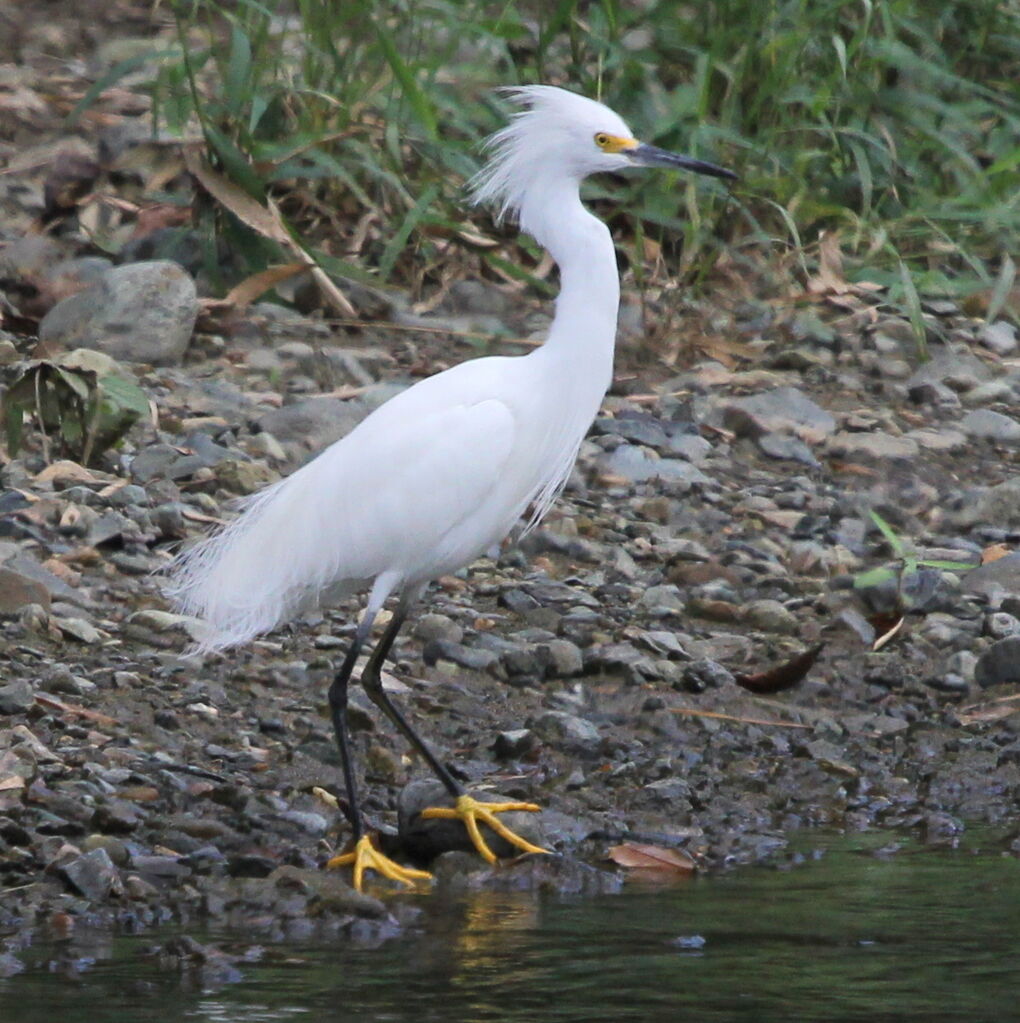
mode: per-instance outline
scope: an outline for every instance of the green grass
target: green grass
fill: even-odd
[[[708,276],[724,248],[737,258],[763,259],[792,254],[791,266],[809,267],[820,231],[838,231],[848,278],[885,284],[889,300],[917,313],[917,295],[956,294],[1013,283],[1015,269],[1006,255],[1020,228],[1020,5],[1000,0],[716,0],[678,6],[673,0],[493,3],[480,0],[237,0],[177,2],[179,50],[162,58],[154,90],[156,119],[171,131],[199,125],[217,169],[253,196],[276,195],[296,232],[333,259],[341,258],[359,217],[375,217],[348,269],[381,281],[420,281],[420,266],[437,281],[452,259],[490,260],[495,273],[500,253],[475,252],[469,241],[448,244],[466,224],[462,185],[479,162],[478,142],[505,118],[493,86],[545,80],[601,98],[622,113],[645,140],[725,164],[742,174],[732,190],[712,181],[663,181],[661,175],[594,182],[587,193],[599,202],[623,244],[642,237],[660,241],[672,268],[694,284]],[[220,211],[217,224],[252,270],[273,258],[272,247]]]

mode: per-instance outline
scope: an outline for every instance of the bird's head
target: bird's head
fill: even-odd
[[[490,159],[470,184],[475,203],[493,203],[501,216],[519,213],[528,193],[542,183],[565,179],[575,183],[594,173],[619,171],[634,167],[671,167],[722,178],[734,179],[736,174],[718,166],[638,142],[620,116],[601,103],[556,87],[535,85],[504,90],[521,108],[508,125],[486,141]]]

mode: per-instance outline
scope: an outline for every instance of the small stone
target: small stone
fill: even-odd
[[[860,457],[868,460],[907,459],[916,457],[919,451],[918,443],[908,436],[896,436],[883,431],[861,432],[842,431],[829,439],[829,452],[839,457],[852,458]]]
[[[800,628],[798,620],[783,604],[776,600],[768,599],[761,599],[749,603],[745,609],[745,621],[761,631],[789,635],[796,634]]]
[[[733,674],[721,664],[705,657],[691,662],[684,667],[682,678],[682,688],[688,692],[699,693],[711,688],[735,684],[735,680]]]
[[[1009,613],[1000,611],[990,614],[987,618],[985,624],[985,631],[987,635],[995,639],[1001,639],[1009,636],[1020,635],[1020,619]]]
[[[446,640],[437,640],[427,644],[423,650],[423,658],[426,664],[433,665],[442,660],[448,661],[466,669],[478,671],[487,671],[500,661],[500,656],[495,651],[470,647]]]
[[[989,324],[984,324],[977,332],[978,341],[987,348],[1000,356],[1008,356],[1016,352],[1018,345],[1015,326],[1007,321],[999,320]]]
[[[413,635],[424,643],[443,640],[458,644],[462,642],[464,635],[463,628],[446,615],[435,613],[427,613],[421,615],[414,624]]]
[[[970,437],[1010,445],[1020,444],[1020,422],[1006,415],[986,409],[978,409],[968,413],[960,423],[960,428]]]
[[[601,736],[596,726],[586,719],[561,711],[545,711],[532,724],[533,731],[541,740],[557,747],[571,751],[595,754],[601,743]]]
[[[974,672],[975,682],[982,688],[988,688],[999,684],[1020,683],[1020,636],[1010,636],[996,642],[979,656]]]
[[[35,695],[32,685],[25,679],[17,679],[0,688],[0,714],[11,715],[24,713],[34,705]]]
[[[219,463],[216,468],[216,476],[222,486],[233,493],[244,495],[251,494],[277,479],[279,475],[265,463],[260,461],[246,461],[238,459],[228,459]]]
[[[820,439],[833,433],[836,425],[833,416],[810,399],[804,392],[792,387],[782,387],[745,398],[729,401],[723,412],[722,422],[724,426],[742,436],[758,437],[770,433],[789,433],[804,439]]]
[[[103,636],[96,628],[84,619],[75,617],[69,618],[60,618],[54,617],[50,621],[66,636],[88,645],[96,645],[102,642]]]
[[[50,595],[46,587],[40,582],[7,568],[0,568],[0,614],[11,614],[26,606],[33,604],[48,608],[50,604]]]
[[[80,894],[94,901],[102,901],[111,896],[123,894],[123,888],[118,871],[106,849],[98,847],[63,864],[58,868],[59,872]]]
[[[565,639],[556,639],[539,645],[536,649],[536,653],[543,668],[545,677],[554,679],[571,677],[582,674],[583,669],[583,655],[581,649],[574,643]]]

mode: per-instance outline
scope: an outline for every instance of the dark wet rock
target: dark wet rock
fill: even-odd
[[[1020,422],[1006,415],[987,409],[977,409],[967,414],[960,423],[960,428],[971,438],[991,441],[997,443],[1013,445],[1020,444]]]
[[[97,848],[63,863],[58,869],[61,875],[79,892],[87,898],[97,902],[103,901],[111,896],[123,894],[123,887],[119,872],[105,849]]]
[[[620,891],[624,880],[618,874],[603,870],[569,856],[549,855],[530,855],[508,863],[501,863],[491,867],[482,860],[463,852],[449,852],[438,859],[434,866],[435,884],[440,891],[456,893],[466,891],[543,891],[558,895],[589,895],[610,894]]]
[[[0,714],[7,715],[23,714],[33,706],[35,698],[34,689],[28,681],[23,679],[19,679],[0,687]]]
[[[594,756],[601,744],[601,735],[596,726],[586,719],[573,714],[560,711],[547,711],[532,721],[531,728],[539,739],[560,749]]]
[[[1020,636],[1013,635],[997,641],[980,655],[974,667],[974,677],[977,684],[983,688],[1009,683],[1020,683]]]
[[[523,728],[499,732],[493,744],[493,752],[498,757],[506,759],[518,758],[529,752],[535,746],[535,734],[530,729]]]
[[[463,851],[478,855],[462,821],[447,819],[421,819],[421,812],[430,807],[453,807],[453,799],[441,783],[433,779],[422,779],[411,782],[402,789],[398,798],[398,835],[400,846],[407,855],[418,861],[427,863],[444,852]],[[540,813],[511,812],[498,815],[500,819],[512,832],[533,843],[544,847],[545,840]],[[500,858],[511,858],[521,854],[518,849],[480,823],[480,831],[493,853]],[[471,795],[479,801],[490,803],[521,800],[490,792],[471,791]]]
[[[39,327],[39,341],[71,348],[83,347],[99,350],[119,360],[165,365],[179,362],[188,346],[198,310],[195,282],[178,264],[167,261],[152,261],[122,265],[109,270],[92,286],[58,303],[44,318]]]

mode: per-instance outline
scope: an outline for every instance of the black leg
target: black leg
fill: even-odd
[[[383,688],[381,677],[381,668],[406,617],[407,611],[401,606],[394,613],[392,620],[370,656],[361,677],[361,684],[372,701],[390,720],[428,764],[437,777],[454,797],[462,796],[466,791],[453,777],[448,770],[436,757],[406,719]]]
[[[367,615],[359,626],[349,650],[328,691],[328,699],[337,747],[340,755],[349,808],[348,817],[350,821],[355,842],[365,833],[358,797],[356,775],[354,768],[347,720],[348,688],[350,678],[365,640],[371,628],[372,620]]]

